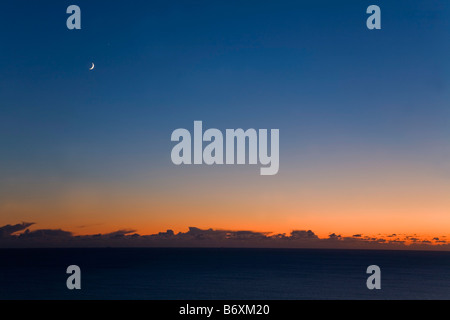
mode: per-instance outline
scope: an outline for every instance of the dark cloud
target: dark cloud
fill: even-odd
[[[396,240],[389,240],[388,243],[391,244],[405,244],[405,241],[401,240],[400,240],[394,239]]]
[[[131,233],[135,233],[136,231],[137,230],[122,229],[124,230],[119,230],[114,232],[102,235],[105,238],[121,238]]]
[[[49,229],[43,229],[30,232],[28,229],[25,232],[19,235],[19,238],[26,239],[34,238],[35,239],[50,239],[59,238],[68,239],[72,237],[72,233],[58,229],[57,230]]]
[[[23,223],[12,226],[8,225],[0,227],[0,247],[119,247],[124,246],[147,247],[263,247],[286,248],[326,248],[371,249],[417,249],[450,250],[450,244],[436,237],[431,241],[423,240],[413,236],[392,234],[384,237],[380,234],[376,237],[363,236],[362,234],[355,234],[350,237],[344,237],[333,232],[326,238],[320,238],[311,230],[294,230],[288,235],[284,234],[273,234],[269,232],[259,232],[244,230],[201,229],[196,227],[191,227],[185,232],[176,233],[172,230],[149,235],[139,235],[132,229],[123,229],[104,234],[84,235],[75,236],[70,232],[59,229],[43,229],[32,231],[26,229],[34,223]],[[18,232],[26,230],[19,234]]]
[[[307,231],[303,230],[295,230],[291,232],[290,240],[291,239],[319,239],[319,238],[315,233],[310,230]]]
[[[151,236],[147,236],[147,237],[151,237],[155,239],[173,239],[175,235],[174,231],[169,229],[165,232],[160,232],[157,234]]]
[[[175,235],[171,229],[166,232],[151,236],[156,239],[167,239],[190,240],[195,240],[199,241],[212,240],[218,241],[219,240],[257,240],[266,239],[269,233],[258,232],[248,231],[218,230],[211,229],[202,229],[194,227],[189,227],[189,231],[185,233],[181,232]]]
[[[336,235],[335,233],[331,233],[333,234],[330,234],[328,239],[331,240],[340,240],[342,238],[341,235]]]
[[[8,237],[9,236],[14,233],[25,229],[36,223],[31,223],[23,222],[20,224],[12,225],[8,225],[1,227],[0,228],[0,238]]]

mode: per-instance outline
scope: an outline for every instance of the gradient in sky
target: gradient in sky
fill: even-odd
[[[321,237],[335,231],[344,235],[401,233],[428,236],[450,235],[450,41],[450,3],[446,0],[414,1],[114,1],[11,1],[1,4],[0,25],[0,224],[14,224],[21,221],[36,222],[36,228],[62,228],[78,235],[132,228],[143,234],[169,229],[181,231],[190,227],[286,232],[296,229],[311,229]],[[202,120],[205,128],[280,129],[280,172],[275,176],[259,176],[259,166],[174,166],[170,159],[172,131],[178,128],[192,129],[194,120]],[[373,3],[381,6],[383,29],[370,31],[366,27],[366,8]],[[68,30],[66,8],[72,4],[81,6],[82,30]],[[92,61],[97,67],[89,72]]]

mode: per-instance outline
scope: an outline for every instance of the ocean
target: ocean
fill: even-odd
[[[0,299],[5,300],[54,300],[91,299],[114,300],[262,300],[393,299],[450,299],[450,252],[347,250],[301,249],[153,248],[104,248],[100,249],[0,249]],[[81,270],[81,290],[68,290],[66,286],[67,275],[66,270],[69,265],[78,265]],[[368,265],[378,265],[381,269],[381,290],[369,290],[365,283],[369,276],[366,272]]]

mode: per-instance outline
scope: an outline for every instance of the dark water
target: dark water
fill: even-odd
[[[384,251],[284,249],[157,249],[153,248],[137,249],[24,249],[0,250],[0,299],[450,299],[450,252]],[[69,265],[78,265],[81,269],[82,290],[69,291],[66,286],[66,270]],[[366,268],[374,264],[381,267],[381,290],[368,290],[366,286]]]

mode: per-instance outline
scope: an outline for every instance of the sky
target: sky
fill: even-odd
[[[130,1],[77,1],[16,1],[2,4],[0,22],[0,225],[15,225],[22,222],[34,223],[29,229],[63,229],[75,235],[104,234],[118,230],[134,230],[140,234],[154,234],[169,229],[184,233],[191,227],[290,234],[291,230],[312,230],[321,238],[336,232],[342,236],[403,234],[428,239],[450,235],[450,60],[450,4],[445,0],[421,1]],[[205,128],[232,129],[280,129],[280,171],[274,176],[259,176],[259,165],[174,166],[170,157],[174,144],[170,138],[174,129],[185,128],[192,131],[195,120],[202,120]],[[366,8],[374,3],[381,7],[382,30],[368,30]],[[68,30],[66,8],[74,3],[81,8],[81,30]]]

